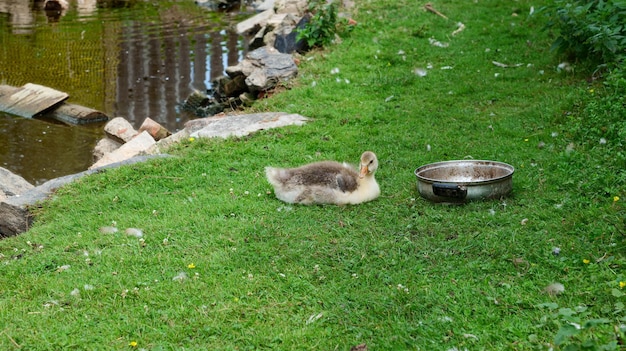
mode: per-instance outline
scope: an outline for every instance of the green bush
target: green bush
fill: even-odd
[[[340,35],[348,32],[352,27],[347,25],[347,21],[338,17],[338,5],[332,1],[329,2],[313,0],[309,2],[309,11],[312,15],[311,19],[304,28],[298,31],[297,40],[304,40],[309,48],[323,47],[332,43],[336,35]]]
[[[601,67],[619,65],[626,56],[626,13],[626,1],[585,0],[573,1],[556,0],[554,4],[543,9],[548,14],[548,21],[547,28],[553,29],[558,32],[558,36],[553,45],[553,49],[557,49],[562,54],[566,55],[570,60],[585,61]]]

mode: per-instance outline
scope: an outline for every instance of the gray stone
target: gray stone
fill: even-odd
[[[236,25],[236,30],[239,35],[244,35],[248,36],[252,35],[257,32],[263,27],[265,26],[269,18],[274,15],[274,9],[268,9],[253,16],[241,22]]]
[[[309,119],[298,114],[290,114],[282,112],[274,113],[270,112],[268,113],[263,113],[240,115],[229,115],[219,118],[214,118],[204,123],[208,124],[203,128],[190,134],[191,137],[203,137],[207,138],[220,137],[225,138],[233,136],[244,136],[256,131],[269,129],[291,125],[304,125]]]
[[[230,97],[235,97],[249,90],[245,82],[246,77],[242,75],[238,75],[233,78],[226,76],[220,76],[213,80],[214,94],[215,98],[221,101],[220,99],[224,99]]]
[[[310,49],[306,40],[298,40],[297,35],[298,35],[298,31],[304,29],[311,19],[311,15],[307,13],[301,18],[297,24],[290,25],[289,23],[282,24],[278,30],[274,31],[274,35],[275,35],[273,47],[282,53],[290,54],[294,52],[303,53]]]
[[[245,56],[244,60],[237,65],[228,67],[226,71],[229,76],[234,77],[241,75],[247,76],[245,82],[251,92],[267,91],[273,88],[280,82],[297,76],[298,70],[292,56],[288,54],[282,54],[275,49],[267,46],[250,52]]]
[[[180,131],[175,133],[164,139],[158,141],[143,152],[146,155],[152,155],[161,154],[167,150],[167,148],[174,144],[182,141],[189,138],[189,131],[185,128]]]
[[[8,197],[22,194],[35,187],[31,184],[22,177],[13,173],[5,168],[0,167],[0,202]]]
[[[146,131],[144,131],[122,146],[118,149],[106,155],[88,169],[92,169],[104,166],[110,164],[120,162],[138,155],[146,150],[156,143],[150,134]]]
[[[110,121],[106,124],[104,130],[108,137],[113,139],[123,144],[127,142],[137,135],[137,131],[133,127],[127,120],[122,117],[115,117]]]
[[[100,139],[94,148],[93,153],[93,157],[94,163],[98,161],[105,155],[114,151],[123,145],[117,141],[109,138]]]
[[[263,1],[260,1],[256,3],[253,5],[255,9],[255,10],[260,11],[273,10],[275,6],[275,0],[267,0]]]
[[[308,0],[275,0],[276,13],[290,13],[295,14],[301,17],[307,11],[308,7]]]

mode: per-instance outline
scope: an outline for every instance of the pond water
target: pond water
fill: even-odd
[[[43,10],[43,0],[0,0],[0,84],[19,87],[27,83],[41,84],[70,94],[67,102],[99,110],[111,117],[123,116],[138,128],[147,116],[174,132],[179,130],[189,118],[193,118],[180,109],[181,104],[195,89],[204,93],[211,88],[212,79],[224,74],[225,67],[237,64],[245,51],[242,40],[232,29],[234,25],[252,14],[253,10],[247,8],[234,13],[217,13],[196,5],[193,0],[69,0],[69,7],[59,17]],[[78,126],[71,126],[44,119],[27,119],[0,112],[0,166],[20,175],[33,184],[40,184],[50,179],[86,170],[92,163],[92,149],[103,135],[103,124]]]

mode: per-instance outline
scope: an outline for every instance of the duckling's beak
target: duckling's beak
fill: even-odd
[[[369,172],[368,165],[361,165],[360,171],[359,178],[364,178]]]

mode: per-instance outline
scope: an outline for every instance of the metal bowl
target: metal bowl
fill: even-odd
[[[506,163],[484,160],[453,160],[424,165],[418,168],[414,172],[417,178],[417,189],[421,196],[434,202],[445,203],[463,203],[475,200],[501,198],[507,196],[512,190],[512,178],[514,171],[514,167]]]

